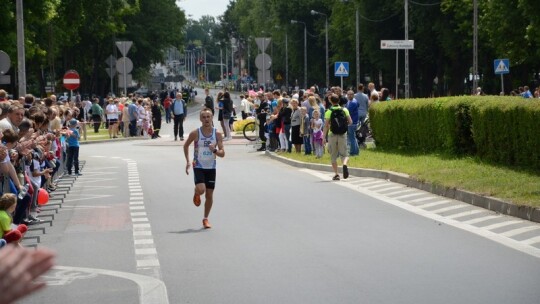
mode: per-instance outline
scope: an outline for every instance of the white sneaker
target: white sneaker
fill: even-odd
[[[224,137],[223,140],[223,141],[227,141],[230,139],[228,137]]]

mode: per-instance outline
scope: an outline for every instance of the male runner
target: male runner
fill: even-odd
[[[195,185],[193,200],[195,206],[201,205],[201,195],[205,193],[205,206],[203,222],[203,227],[206,229],[211,228],[208,218],[213,202],[213,195],[216,177],[216,156],[224,157],[225,153],[223,143],[223,137],[212,124],[213,118],[211,110],[206,108],[200,111],[200,118],[202,126],[190,132],[188,137],[184,145],[184,152],[186,160],[186,174],[189,174],[189,167],[193,164],[194,179]],[[194,141],[194,154],[193,161],[190,161],[189,154],[189,147]]]

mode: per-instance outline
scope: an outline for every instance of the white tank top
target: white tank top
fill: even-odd
[[[209,137],[205,137],[202,131],[202,128],[198,128],[198,140],[194,144],[194,159],[193,157],[194,164],[194,168],[209,169],[216,169],[216,157],[212,150],[207,147],[212,143],[217,148],[216,128],[212,128],[212,132]]]

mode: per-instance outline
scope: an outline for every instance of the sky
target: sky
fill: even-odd
[[[177,5],[183,9],[186,13],[186,17],[190,19],[199,20],[201,16],[206,15],[210,15],[216,17],[223,14],[226,10],[230,0],[181,0],[177,1]]]

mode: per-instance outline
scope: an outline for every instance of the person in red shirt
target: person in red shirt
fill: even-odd
[[[166,123],[170,123],[171,121],[171,105],[172,101],[170,97],[171,96],[167,96],[163,102],[163,106],[165,110],[165,115]]]

